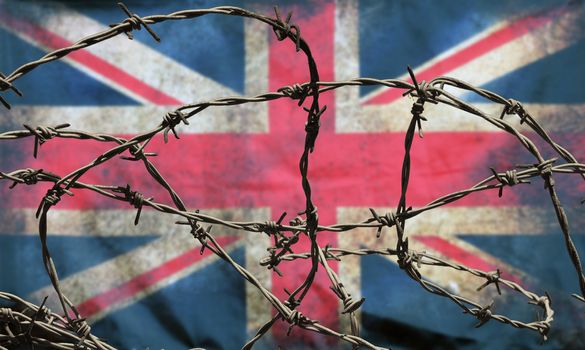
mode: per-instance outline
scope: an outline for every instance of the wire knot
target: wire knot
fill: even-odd
[[[148,140],[141,145],[132,145],[128,150],[132,157],[124,156],[119,157],[124,160],[133,161],[137,161],[145,159],[146,157],[153,156],[157,156],[157,153],[153,152],[144,152],[144,148],[148,142]]]
[[[306,214],[306,218],[305,222],[307,227],[307,233],[311,232],[312,230],[316,230],[318,225],[318,217],[319,219],[318,212],[318,208],[314,205],[311,211],[307,211],[301,212]]]
[[[0,320],[4,321],[5,322],[17,322],[16,316],[14,314],[12,309],[10,308],[0,308]]]
[[[39,182],[38,175],[44,170],[40,169],[36,170],[31,168],[26,168],[28,169],[25,169],[17,175],[15,177],[22,180],[24,184],[29,185],[33,185]],[[15,187],[16,185],[20,183],[21,182],[16,181],[15,180],[9,188],[11,189]]]
[[[136,215],[134,224],[136,225],[138,224],[142,209],[145,200],[144,196],[140,193],[135,191],[129,191],[127,196],[126,198],[129,202],[131,204],[137,209],[137,213]],[[152,198],[148,198],[147,200],[152,200]]]
[[[131,13],[127,6],[123,3],[119,1],[118,5],[125,13],[128,17],[121,23],[126,24],[130,24],[129,28],[124,32],[131,41],[133,38],[132,30],[141,30],[141,27],[144,27],[151,36],[158,42],[160,42],[160,38],[150,27],[146,21],[135,13]],[[110,27],[115,27],[120,24],[110,24]]]
[[[33,154],[34,158],[38,157],[37,156],[39,147],[44,143],[49,140],[60,134],[58,130],[66,128],[71,125],[67,123],[63,123],[53,127],[47,126],[38,126],[35,128],[27,124],[22,124],[31,134],[35,136],[35,142]]]
[[[5,75],[4,74],[0,72],[0,91],[5,91],[9,89],[13,91],[17,96],[22,96],[22,94],[11,82],[7,80]],[[1,96],[0,97],[0,103],[2,103],[3,104],[5,108],[10,109],[11,107],[9,103]]]
[[[518,178],[516,169],[511,170],[507,170],[504,174],[498,174],[495,169],[490,167],[491,172],[497,181],[502,185],[499,189],[498,196],[502,198],[503,192],[503,186],[512,186],[523,183],[530,183],[530,181],[526,179],[520,179]]]
[[[306,220],[305,220],[300,217],[295,217],[295,218],[289,221],[289,225],[294,227],[297,226],[302,226],[306,224]]]
[[[36,313],[38,318],[39,317],[47,320],[51,318],[52,314],[52,312],[47,306],[43,304],[38,309]]]
[[[308,109],[310,108],[304,108],[305,111],[309,113],[308,120],[305,125],[305,130],[307,134],[306,146],[312,153],[314,149],[315,142],[317,138],[321,124],[320,123],[320,118],[327,109],[327,105],[320,109],[316,113],[314,108]]]
[[[503,119],[505,115],[517,114],[520,118],[520,124],[523,124],[526,120],[527,117],[529,117],[528,113],[526,112],[523,106],[519,101],[512,99],[508,99],[507,103],[503,109],[500,116],[500,119]]]
[[[530,304],[536,305],[546,310],[548,305],[549,307],[550,305],[551,299],[548,293],[545,294],[547,295],[541,296],[540,296],[534,300],[528,302]]]
[[[305,127],[305,131],[309,134],[314,134],[318,133],[320,127],[320,123],[318,119],[311,119],[310,121],[306,122]]]
[[[428,101],[432,103],[437,103],[433,98],[438,95],[437,91],[433,90],[432,86],[430,85],[424,80],[419,83],[416,78],[415,74],[410,66],[407,66],[407,70],[410,76],[414,86],[402,94],[402,96],[405,96],[414,92],[415,92],[414,96],[418,97],[418,99],[422,101],[420,102],[424,102]]]
[[[408,250],[408,239],[405,239],[401,247],[406,247],[403,249],[398,251],[398,258],[397,262],[400,268],[406,271],[408,275],[412,278],[416,280],[420,280],[421,276],[420,272],[415,267],[412,263],[416,263],[417,267],[420,268],[422,259],[421,255],[417,252]]]
[[[507,170],[504,175],[503,177],[499,178],[499,180],[510,186],[513,186],[520,183],[522,181],[518,179],[516,170],[514,169],[512,170]]]
[[[494,302],[493,300],[490,304],[485,306],[480,309],[475,308],[470,311],[474,314],[474,315],[479,321],[480,322],[473,327],[478,328],[482,326],[489,321],[492,317],[492,312],[491,310],[493,306]]]
[[[361,307],[361,305],[365,302],[365,298],[363,298],[363,297],[358,300],[354,300],[351,296],[352,295],[348,295],[348,297],[344,299],[343,300],[343,305],[344,307],[342,313],[345,314],[354,312]]]
[[[167,143],[168,141],[168,134],[171,130],[176,139],[180,139],[175,129],[178,124],[182,122],[186,125],[189,125],[186,115],[181,111],[177,110],[177,111],[167,113],[163,118],[163,126],[166,126],[163,136],[164,138],[164,142]]]
[[[265,221],[261,230],[267,234],[269,236],[270,236],[279,232],[279,229],[282,221],[285,217],[287,212],[283,212],[277,221],[273,221],[269,220]]]
[[[137,213],[135,218],[134,225],[138,224],[143,206],[145,201],[149,201],[153,199],[152,197],[146,198],[140,193],[136,191],[131,190],[129,183],[126,187],[119,187],[112,191],[119,193],[123,193],[125,196],[125,200],[132,205],[137,209]]]
[[[142,206],[144,202],[144,197],[141,193],[133,191],[132,190],[131,194],[128,199],[131,205],[132,204],[135,208],[139,209],[138,208],[142,207]]]
[[[325,257],[328,259],[332,259],[337,261],[341,261],[341,258],[336,255],[332,252],[331,253],[331,248],[332,248],[331,244],[327,244],[325,247],[324,252]]]
[[[421,266],[422,257],[418,252],[412,251],[403,251],[398,254],[399,257],[398,262],[399,267],[403,269],[407,269],[409,267],[414,263],[416,263],[418,268],[422,267]]]
[[[193,226],[190,232],[194,238],[198,239],[199,240],[205,239],[205,236],[207,233],[203,226],[197,224]]]
[[[20,176],[21,180],[22,179],[26,185],[32,185],[37,183],[39,179],[38,180],[38,175],[44,170],[40,169],[36,169],[27,168]]]
[[[207,245],[207,237],[211,231],[212,227],[211,225],[206,228],[195,222],[191,222],[191,230],[190,232],[194,238],[198,240],[201,244],[200,255],[204,255],[203,254]]]
[[[554,180],[552,177],[553,169],[553,165],[557,158],[554,158],[547,160],[537,165],[536,166],[541,176],[545,181],[545,188],[548,188],[550,183],[551,188],[555,184]]]
[[[286,96],[294,100],[299,99],[298,106],[301,106],[310,92],[310,88],[309,85],[305,84],[302,85],[297,83],[291,86],[285,86],[278,89],[277,91],[282,93]]]
[[[535,300],[529,301],[529,305],[530,304],[536,305],[540,307],[544,310],[544,316],[537,312],[537,319],[538,323],[536,326],[539,333],[542,337],[542,343],[546,342],[550,328],[550,322],[552,318],[551,299],[549,294],[545,291],[545,295],[537,298]]]
[[[48,208],[55,205],[59,203],[63,194],[67,194],[73,197],[73,193],[66,189],[56,185],[49,189],[43,198],[38,208],[36,213],[36,217],[38,218],[43,208]]]
[[[274,6],[275,17],[276,15],[275,23],[273,26],[273,30],[276,36],[278,41],[282,41],[289,36],[295,41],[296,48],[297,53],[300,49],[301,35],[299,26],[289,23],[292,16],[292,12],[289,12],[285,20],[283,22],[280,16],[278,6]],[[294,33],[291,31],[294,30]]]
[[[532,166],[536,167],[537,171],[544,181],[544,188],[547,189],[554,186],[555,184],[554,178],[552,177],[553,171],[553,163],[559,158],[552,158],[539,163],[541,164],[525,165],[519,166],[525,168],[529,168]]]
[[[313,321],[309,319],[300,312],[297,310],[292,310],[291,314],[285,319],[290,323],[290,324],[287,331],[287,336],[290,336],[292,330],[294,326],[300,326],[310,324],[314,324],[318,322],[314,321]]]
[[[1,72],[0,73],[0,91],[5,91],[9,89],[13,89],[13,87],[12,83],[7,80],[5,75]]]
[[[270,235],[270,233],[272,233],[278,230],[278,226],[276,222],[268,220],[264,222],[264,232],[265,232]]]
[[[548,338],[548,334],[550,330],[550,324],[546,323],[541,323],[540,327],[539,325],[538,327],[538,331],[539,333],[542,337],[542,343],[544,343]]]
[[[418,95],[416,96],[424,102],[430,101],[428,102],[434,103],[434,102],[433,98],[437,95],[436,91],[432,90],[432,86],[429,84],[424,80],[417,84],[417,88],[416,90],[417,94]]]
[[[412,117],[415,122],[418,129],[418,133],[420,138],[424,137],[422,129],[422,121],[428,121],[422,114],[424,111],[424,104],[427,100],[432,103],[437,103],[434,98],[437,92],[429,89],[430,85],[424,80],[419,84],[413,71],[410,66],[407,66],[407,70],[410,76],[413,83],[414,87],[406,91],[403,95],[403,97],[416,91],[417,100],[413,104],[411,109],[411,113]]]
[[[83,343],[88,336],[89,336],[91,332],[91,328],[87,322],[85,318],[78,318],[80,319],[75,319],[71,321],[70,320],[71,327],[76,334],[80,336],[80,340],[79,341],[75,346],[76,349],[86,348],[84,346],[83,348]]]
[[[63,193],[58,190],[60,188],[53,188],[49,190],[48,191],[44,198],[44,201],[51,205],[56,205],[60,200],[61,194]]]
[[[289,307],[290,309],[294,309],[300,305],[300,300],[297,299],[293,297],[293,295],[285,288],[284,287],[285,292],[289,297],[283,302],[285,306]]]
[[[389,212],[384,215],[380,216],[373,208],[369,208],[370,211],[373,216],[373,220],[377,221],[378,222],[382,225],[384,225],[377,228],[376,236],[378,239],[381,235],[382,230],[383,226],[391,227],[395,225],[396,223],[396,216],[393,212]]]
[[[263,258],[259,262],[261,266],[265,266],[269,269],[271,269],[274,271],[281,277],[283,276],[282,272],[277,268],[277,265],[281,262],[280,255],[277,254],[277,248],[273,247],[266,248],[269,253],[269,255]]]
[[[547,296],[540,296],[536,300],[529,302],[532,304],[540,306],[544,308],[549,300]]]
[[[413,105],[411,109],[411,114],[416,116],[420,116],[424,111],[424,101],[420,99],[417,99],[415,103],[413,103]]]
[[[291,314],[287,317],[287,321],[291,324],[290,325],[287,332],[287,336],[289,336],[294,325],[299,325],[301,320],[301,316],[302,318],[304,316],[297,310],[292,310]]]
[[[546,189],[550,186],[554,186],[555,182],[552,176],[553,172],[553,165],[559,158],[551,158],[540,163],[532,164],[528,164],[518,165],[519,168],[530,169],[534,167],[538,172],[540,176],[544,179],[544,188]]]
[[[480,291],[489,285],[493,283],[496,287],[499,295],[501,295],[501,291],[499,283],[500,281],[501,273],[499,269],[496,270],[489,273],[485,276],[486,280],[483,284],[476,289],[476,291]]]
[[[425,118],[422,114],[424,111],[424,104],[425,100],[423,98],[419,97],[413,104],[411,111],[412,118],[415,120],[417,129],[418,129],[418,134],[421,139],[424,135],[422,127],[422,121],[427,121],[426,116]]]

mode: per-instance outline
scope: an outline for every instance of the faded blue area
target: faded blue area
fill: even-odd
[[[555,310],[555,321],[547,342],[541,346],[538,335],[530,331],[518,329],[492,321],[476,329],[477,320],[461,312],[457,306],[447,299],[426,292],[415,282],[408,278],[398,266],[381,257],[373,256],[361,258],[362,292],[366,300],[362,309],[362,322],[363,336],[378,345],[390,346],[394,349],[575,349],[585,347],[585,339],[581,336],[585,330],[585,318],[579,310],[575,309],[575,300],[569,295],[578,291],[574,271],[564,251],[564,246],[555,235],[479,236],[460,236],[485,251],[527,273],[538,284],[527,286],[539,293],[550,292]],[[495,312],[526,320],[533,319],[535,310],[520,295],[504,299],[496,299]],[[580,251],[585,250],[585,236],[575,235],[575,242]]]
[[[210,350],[225,349],[239,349],[246,341],[246,312],[244,280],[230,265],[220,260],[188,276],[125,308],[114,313],[92,326],[95,334],[106,339],[110,339],[113,345],[122,349],[185,349],[200,347]],[[240,248],[230,254],[239,265],[244,263],[244,249]],[[123,337],[116,336],[123,333]]]
[[[557,293],[576,293],[579,289],[578,282],[564,243],[562,232],[560,231],[545,235],[516,235],[503,237],[490,235],[484,235],[462,236],[461,238],[497,258],[530,275],[539,285],[546,286],[545,291]],[[578,251],[585,251],[585,233],[576,231],[571,234]],[[535,251],[541,252],[535,256]]]
[[[18,79],[14,84],[23,94],[21,98],[10,92],[2,93],[11,105],[58,105],[81,106],[104,105],[137,105],[135,101],[82,72],[63,61],[55,61],[36,68],[33,72]],[[47,53],[33,46],[0,27],[0,53],[0,71],[8,74],[24,63],[36,60]]]
[[[512,98],[527,103],[554,103],[565,104],[585,102],[585,95],[582,84],[585,78],[585,66],[583,59],[585,55],[585,40],[581,40],[575,44],[554,54],[550,55],[483,85],[482,88],[488,89],[508,98]],[[483,99],[475,95],[471,95],[470,101],[480,101]]]
[[[394,349],[423,349],[464,348],[461,346],[477,346],[474,334],[466,334],[463,329],[469,330],[473,324],[471,320],[460,315],[459,311],[446,300],[431,295],[420,288],[415,282],[408,278],[400,268],[383,257],[373,256],[361,258],[361,275],[362,295],[366,300],[362,307],[362,336],[379,346],[390,346]]]
[[[378,78],[394,78],[406,73],[406,66],[416,67],[486,29],[505,18],[515,17],[533,13],[563,4],[553,0],[539,1],[526,0],[502,2],[495,6],[493,1],[485,0],[463,2],[456,0],[435,1],[431,0],[417,1],[400,0],[392,1],[361,0],[359,4],[359,32],[360,76]],[[360,91],[363,96],[377,87],[363,87]]]
[[[169,21],[153,25],[152,29],[162,38],[160,43],[156,42],[144,29],[133,32],[135,39],[143,43],[182,64],[242,94],[244,93],[245,69],[244,23],[241,17],[218,15],[207,15],[195,19],[178,21]],[[226,3],[219,3],[215,1],[134,1],[124,1],[132,12],[143,16],[165,14],[187,9],[199,9],[227,5],[242,7],[242,1],[230,1]],[[89,3],[85,1],[66,1],[65,3],[84,14],[106,25],[121,22],[127,17],[121,9],[116,6],[114,2],[106,1]],[[162,69],[159,74],[164,75]]]
[[[101,236],[64,236],[49,233],[48,245],[57,270],[61,279],[110,259],[152,241],[156,236],[117,236],[113,237]],[[35,235],[14,235],[0,234],[0,246],[2,250],[0,257],[0,291],[10,292],[25,296],[38,289],[51,284],[44,267],[41,252],[41,245],[39,237]]]

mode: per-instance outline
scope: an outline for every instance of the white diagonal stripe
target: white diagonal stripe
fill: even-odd
[[[234,96],[236,92],[198,73],[151,48],[135,40],[129,40],[124,36],[118,36],[107,41],[87,48],[85,50],[166,94],[183,102],[199,102],[221,97]],[[136,106],[89,107],[18,106],[11,112],[1,112],[14,116],[5,120],[23,120],[34,124],[49,125],[66,121],[72,123],[74,127],[92,132],[123,133],[137,133],[152,129],[172,107],[155,107],[143,97],[128,89],[105,76],[65,56],[64,61],[105,84],[148,106]],[[72,41],[79,40],[82,36],[105,30],[106,26],[63,5],[51,2],[28,4],[22,9],[23,4],[13,1],[2,1],[6,7],[22,8],[21,13],[31,22]],[[268,119],[267,104],[258,103],[222,108],[211,108],[199,114],[194,123],[184,129],[188,133],[225,132],[253,133],[268,132]],[[266,25],[252,20],[244,20],[245,46],[245,95],[253,95],[266,91],[268,84],[268,38]],[[28,42],[43,49],[48,50],[45,46],[27,35],[0,23],[6,29]]]
[[[118,287],[135,277],[148,272],[181,255],[193,250],[192,254],[200,254],[195,248],[200,246],[186,231],[181,234],[172,234],[166,235],[152,242],[90,268],[62,279],[60,283],[63,293],[75,304],[79,304],[88,299]],[[219,259],[216,255],[211,255],[188,267],[175,272],[154,284],[145,288],[132,297],[113,300],[111,305],[88,318],[89,322],[94,322],[106,316],[112,312],[139,300],[181,279]],[[41,300],[46,296],[50,296],[46,304],[54,310],[59,310],[58,299],[51,284],[32,293],[30,297],[35,300]],[[232,250],[236,246],[232,245],[228,251]]]
[[[198,73],[142,43],[137,40],[130,40],[124,35],[120,35],[104,42],[84,49],[94,55],[120,68],[133,76],[173,97],[185,102],[228,95],[235,95],[234,91]],[[24,3],[16,1],[7,1],[7,5],[14,9],[33,23],[70,41],[75,42],[84,37],[109,29],[107,25],[86,16],[62,4],[51,2]],[[125,14],[120,10],[120,20],[124,20]]]
[[[474,85],[479,86],[515,70],[561,50],[581,39],[585,34],[577,33],[573,30],[582,18],[582,10],[565,12],[540,27],[525,34],[447,73],[446,75],[464,80]],[[508,20],[493,26],[437,56],[415,68],[415,72],[423,70],[468,47],[510,24]],[[365,96],[360,100],[364,103],[386,90],[381,88]],[[408,74],[406,72],[397,79],[408,79]]]
[[[528,64],[559,51],[571,45],[583,37],[584,33],[575,33],[569,29],[580,19],[581,11],[565,13],[541,27],[497,48],[450,72],[446,75],[457,77],[476,85],[481,85]],[[368,100],[387,89],[382,88],[363,98],[359,99],[359,91],[357,87],[336,91],[336,131],[345,133],[358,132],[406,132],[409,120],[409,112],[413,101],[408,98],[401,98],[391,103],[380,105],[362,105]],[[354,2],[343,2],[337,12],[336,22],[340,32],[336,37],[335,46],[336,66],[336,79],[341,80],[354,78],[359,75],[359,47],[357,35],[357,8]],[[528,111],[540,122],[552,131],[572,131],[582,123],[577,123],[585,109],[583,104],[524,104]],[[425,116],[429,116],[430,122],[424,124],[423,128],[427,131],[494,131],[494,127],[473,117],[463,118],[464,113],[448,108],[428,104],[425,108]],[[500,23],[438,56],[414,69],[420,71],[461,50],[503,27],[507,23]],[[477,103],[478,107],[494,116],[499,116],[501,107],[485,103]],[[408,78],[405,73],[401,78]]]

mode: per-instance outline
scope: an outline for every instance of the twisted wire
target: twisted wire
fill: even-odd
[[[201,245],[201,251],[208,249],[231,266],[273,306],[275,314],[243,348],[249,349],[281,319],[289,324],[288,335],[296,327],[337,338],[350,344],[355,348],[382,349],[359,336],[357,314],[365,299],[352,296],[329,263],[347,256],[382,255],[394,256],[401,269],[427,291],[450,300],[480,322],[475,327],[480,327],[492,319],[515,327],[537,331],[545,341],[552,324],[554,312],[548,295],[538,295],[513,282],[503,279],[498,271],[484,272],[447,261],[422,252],[409,249],[407,222],[422,213],[448,204],[480,191],[498,190],[501,197],[503,188],[528,183],[530,178],[541,177],[550,196],[581,290],[581,295],[575,295],[576,300],[585,301],[585,278],[577,249],[572,241],[567,217],[556,192],[554,174],[579,174],[585,179],[585,165],[578,162],[570,152],[555,142],[518,101],[504,98],[492,92],[449,77],[439,77],[427,82],[418,82],[412,68],[406,67],[413,83],[394,79],[358,78],[346,81],[320,82],[316,63],[298,25],[291,23],[291,12],[283,19],[276,7],[274,18],[230,6],[180,11],[169,14],[140,17],[120,3],[120,7],[127,16],[121,23],[111,25],[110,29],[84,38],[70,46],[53,51],[38,60],[23,65],[7,76],[0,74],[0,92],[10,90],[21,96],[13,83],[39,66],[61,58],[73,52],[122,34],[132,39],[132,31],[144,28],[156,41],[161,40],[151,26],[164,21],[190,19],[212,14],[246,17],[260,21],[272,28],[278,40],[289,39],[306,58],[310,81],[282,87],[275,91],[248,97],[229,97],[181,106],[165,114],[160,124],[152,129],[128,139],[115,136],[67,129],[70,124],[60,124],[53,127],[23,125],[25,129],[0,133],[0,141],[35,137],[34,158],[42,144],[50,139],[68,138],[113,143],[114,147],[99,155],[90,163],[62,176],[36,169],[25,168],[6,173],[0,172],[0,179],[12,181],[11,187],[22,184],[52,183],[37,212],[44,264],[61,304],[65,316],[54,314],[43,305],[37,307],[13,295],[0,292],[0,297],[31,310],[33,314],[20,313],[10,309],[0,309],[0,320],[17,320],[16,328],[9,328],[7,342],[0,338],[0,346],[8,346],[20,341],[32,344],[58,344],[64,348],[114,349],[91,333],[91,328],[61,290],[58,275],[47,245],[47,217],[52,207],[57,205],[64,194],[73,195],[73,191],[84,190],[92,191],[113,200],[127,202],[137,209],[135,224],[139,223],[142,207],[149,207],[161,213],[179,216],[187,220],[176,223],[190,226],[190,233]],[[241,222],[225,220],[198,211],[188,211],[179,195],[147,157],[155,155],[144,151],[151,139],[162,132],[166,143],[170,131],[178,139],[175,127],[181,123],[189,126],[189,119],[209,108],[270,101],[283,98],[296,100],[307,114],[304,145],[298,163],[304,197],[304,210],[287,225],[282,224],[286,212],[276,221]],[[318,210],[313,200],[309,172],[309,159],[317,144],[321,118],[326,116],[327,107],[319,104],[319,95],[339,88],[362,85],[377,85],[405,90],[404,95],[415,97],[411,110],[411,120],[405,135],[400,198],[395,211],[380,215],[370,208],[372,216],[357,223],[341,223],[325,226],[319,224]],[[534,164],[498,172],[491,168],[492,174],[474,186],[440,197],[421,207],[413,208],[408,205],[407,195],[412,167],[410,154],[416,133],[423,138],[422,122],[428,119],[423,115],[425,103],[442,104],[470,113],[512,135],[536,159]],[[283,300],[279,299],[245,268],[236,262],[217,241],[211,231],[214,224],[254,233],[264,232],[275,242],[268,250],[268,256],[261,258],[259,264],[281,275],[278,264],[299,260],[310,260],[311,268],[304,281]],[[493,302],[484,306],[453,293],[424,278],[420,270],[423,265],[452,269],[485,279],[476,291],[494,286],[500,295],[503,287],[523,296],[543,311],[543,316],[533,321],[519,321],[493,312]],[[172,198],[173,206],[164,204],[131,189],[130,185],[122,186],[83,183],[79,180],[88,172],[126,152],[131,154],[122,158],[143,163],[146,171]],[[312,286],[319,267],[325,271],[331,284],[331,289],[343,305],[343,313],[351,319],[351,334],[344,334],[329,328],[297,310]],[[354,250],[320,245],[316,237],[323,232],[345,232],[360,228],[373,228],[379,238],[384,227],[396,229],[397,246],[381,250],[365,248]],[[501,115],[495,118],[446,91],[445,86],[472,92],[503,106]],[[557,158],[545,160],[535,142],[504,119],[505,115],[516,115],[566,163],[556,164]],[[293,252],[302,234],[311,241],[310,252]],[[51,332],[54,338],[42,339],[36,337],[36,328]],[[9,104],[0,95],[0,102],[8,108]],[[28,326],[28,332],[23,332],[20,326]],[[310,107],[302,107],[309,98]]]

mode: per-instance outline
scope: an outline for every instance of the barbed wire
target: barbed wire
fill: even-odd
[[[212,14],[246,17],[262,22],[272,28],[278,40],[289,39],[306,58],[310,81],[282,87],[274,91],[248,97],[228,97],[197,103],[183,105],[165,114],[157,127],[128,139],[107,134],[73,130],[65,123],[53,126],[38,126],[24,125],[25,129],[0,133],[0,140],[12,140],[33,137],[35,141],[32,155],[36,158],[42,145],[52,139],[70,138],[110,143],[115,145],[87,164],[65,175],[58,175],[39,169],[26,168],[0,173],[0,179],[12,181],[10,188],[20,185],[34,185],[40,182],[53,183],[40,203],[37,213],[44,265],[59,299],[63,314],[52,313],[42,304],[38,307],[10,293],[0,293],[0,298],[12,304],[0,310],[0,350],[20,343],[66,349],[87,348],[105,350],[114,348],[92,334],[90,326],[61,289],[58,274],[47,244],[47,218],[52,207],[57,205],[63,195],[73,196],[77,190],[89,190],[111,199],[126,202],[138,209],[134,224],[139,224],[141,209],[146,206],[162,213],[182,217],[176,224],[189,226],[189,232],[201,245],[201,254],[206,248],[229,264],[271,304],[276,313],[242,348],[249,349],[281,319],[289,324],[288,335],[296,327],[337,338],[350,344],[355,348],[383,349],[360,337],[357,313],[365,298],[354,299],[343,284],[342,279],[329,264],[330,260],[340,260],[348,256],[383,255],[394,257],[400,268],[426,291],[449,299],[467,313],[478,319],[477,328],[492,319],[515,327],[537,331],[545,341],[552,324],[554,314],[549,294],[538,295],[513,282],[501,277],[499,270],[487,272],[456,264],[426,253],[409,249],[406,223],[412,218],[481,191],[496,190],[501,198],[503,189],[521,184],[528,185],[533,178],[542,178],[559,222],[567,250],[579,282],[580,294],[574,294],[575,299],[585,303],[585,277],[579,255],[572,240],[569,223],[556,191],[553,174],[580,174],[585,180],[585,166],[547,133],[519,102],[450,77],[439,77],[427,82],[418,82],[413,71],[407,67],[412,82],[393,79],[358,78],[346,81],[320,82],[317,65],[298,25],[291,22],[292,13],[283,18],[276,7],[274,18],[230,6],[180,11],[169,14],[140,17],[120,3],[121,8],[128,18],[104,31],[84,38],[70,46],[56,50],[18,68],[8,76],[0,74],[0,92],[10,90],[21,96],[14,82],[38,67],[123,33],[132,39],[132,31],[144,28],[157,41],[161,40],[151,26],[164,21],[190,19]],[[146,151],[148,143],[161,132],[166,143],[170,132],[178,139],[176,126],[181,123],[188,125],[189,120],[204,110],[214,107],[266,102],[283,98],[296,100],[307,114],[304,145],[299,161],[299,171],[305,199],[304,210],[284,225],[285,212],[276,220],[242,222],[226,220],[196,210],[188,211],[179,195],[148,158],[157,154]],[[370,208],[371,217],[356,223],[339,223],[327,226],[319,224],[318,211],[311,195],[311,185],[308,174],[310,156],[317,144],[321,118],[326,112],[326,107],[319,104],[319,95],[340,88],[365,85],[375,85],[404,90],[404,94],[414,97],[409,126],[405,134],[405,150],[402,167],[400,198],[395,211],[381,215]],[[424,107],[426,103],[441,104],[467,112],[511,135],[534,157],[535,163],[501,171],[490,169],[492,174],[470,188],[444,195],[419,208],[409,207],[407,198],[411,169],[410,155],[416,132],[423,138]],[[210,231],[215,224],[251,233],[265,233],[274,241],[266,256],[257,261],[260,265],[282,276],[278,264],[309,259],[311,268],[302,283],[282,300],[269,290],[248,270],[234,260],[218,242]],[[424,278],[420,270],[423,265],[451,269],[484,279],[477,292],[493,284],[499,295],[502,287],[517,293],[542,310],[543,316],[533,321],[519,321],[493,312],[494,302],[484,305],[456,294]],[[90,184],[79,181],[85,174],[118,156],[125,160],[142,162],[148,174],[169,193],[174,206],[156,202],[146,195],[133,190],[131,185]],[[324,269],[334,293],[343,305],[343,311],[350,319],[351,334],[342,334],[297,311],[313,285],[318,268]],[[359,248],[354,250],[320,245],[316,236],[328,232],[345,232],[361,228],[372,228],[380,238],[383,230],[392,227],[396,230],[396,247],[384,249]],[[495,117],[458,98],[451,90],[467,91],[502,106],[501,116]],[[515,114],[534,134],[523,134],[504,118]],[[545,159],[532,138],[543,141],[557,154],[558,158]],[[302,235],[307,236],[311,243],[309,252],[293,252]],[[0,95],[0,102],[7,108],[11,108],[6,99]],[[303,107],[309,98],[309,107]]]
[[[44,347],[67,350],[79,349],[81,345],[86,349],[111,350],[115,348],[91,334],[91,328],[84,319],[78,316],[75,320],[71,321],[52,311],[45,306],[46,298],[39,307],[13,294],[0,292],[0,297],[9,307],[0,307],[0,321],[2,328],[0,335],[0,349],[13,349],[19,345],[30,345],[43,348]]]

